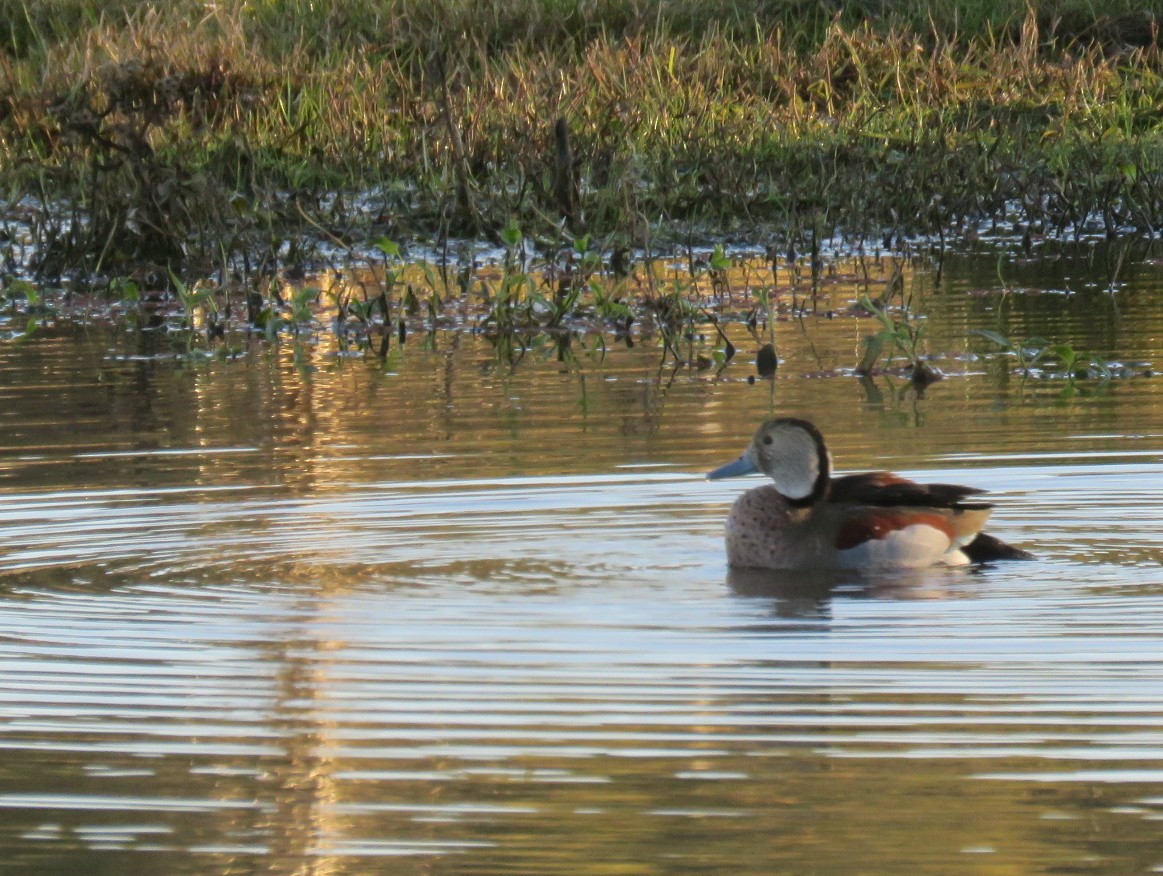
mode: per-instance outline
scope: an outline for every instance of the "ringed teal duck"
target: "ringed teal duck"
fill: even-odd
[[[810,421],[782,416],[762,423],[742,457],[707,474],[711,480],[759,472],[771,477],[772,483],[745,492],[732,505],[726,524],[726,546],[729,566],[774,569],[856,568],[909,569],[1031,557],[1026,553],[980,531],[993,509],[989,503],[966,499],[984,492],[977,488],[944,484],[920,484],[886,471],[831,477],[832,460],[821,433]]]

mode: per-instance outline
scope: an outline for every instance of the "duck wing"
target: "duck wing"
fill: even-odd
[[[847,534],[850,540],[861,540],[876,530],[890,530],[894,528],[889,519],[913,522],[912,518],[886,509],[913,509],[925,518],[924,522],[938,526],[935,515],[942,515],[951,529],[955,543],[959,543],[970,562],[977,563],[1016,559],[1033,559],[1032,554],[980,531],[993,507],[991,503],[966,499],[986,492],[978,488],[946,484],[921,484],[889,472],[869,472],[838,477],[831,480],[828,502],[842,507],[849,506],[845,513]]]
[[[869,472],[832,478],[827,502],[842,505],[947,509],[983,511],[990,509],[992,505],[986,502],[965,502],[967,497],[983,494],[984,490],[968,486],[945,484],[922,484],[889,472]]]

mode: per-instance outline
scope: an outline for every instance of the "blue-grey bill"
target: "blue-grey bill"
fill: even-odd
[[[706,478],[709,480],[714,480],[756,473],[758,470],[748,456],[745,454],[736,460],[707,473]]]

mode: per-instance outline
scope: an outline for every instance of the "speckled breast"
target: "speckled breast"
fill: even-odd
[[[742,494],[733,505],[726,521],[726,551],[729,565],[742,568],[796,569],[833,565],[835,552],[825,532],[816,531],[811,519],[800,523],[792,519],[786,502],[773,486],[765,485]]]

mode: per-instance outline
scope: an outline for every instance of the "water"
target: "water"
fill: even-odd
[[[430,350],[416,337],[386,371],[309,346],[194,364],[157,356],[153,340],[102,329],[59,329],[0,348],[0,838],[7,872],[550,873],[1150,872],[1163,866],[1163,574],[1157,533],[1163,514],[1163,378],[1022,382],[965,337],[972,326],[1054,338],[1123,362],[1162,362],[1159,272],[1137,265],[1113,299],[1051,263],[1012,282],[1074,292],[987,294],[994,261],[955,262],[928,305],[931,349],[950,376],[920,398],[889,378],[866,383],[833,372],[852,365],[869,322],[844,317],[778,325],[782,365],[775,383],[746,381],[755,342],[739,330],[740,361],[721,373],[659,371],[660,348],[648,341],[560,363],[548,350],[509,368],[477,337],[441,335]],[[772,410],[810,415],[825,430],[841,470],[882,467],[989,488],[999,504],[989,530],[1038,554],[1034,562],[835,582],[727,573],[720,532],[727,505],[750,482],[704,482],[700,473],[739,454],[756,422]]]

